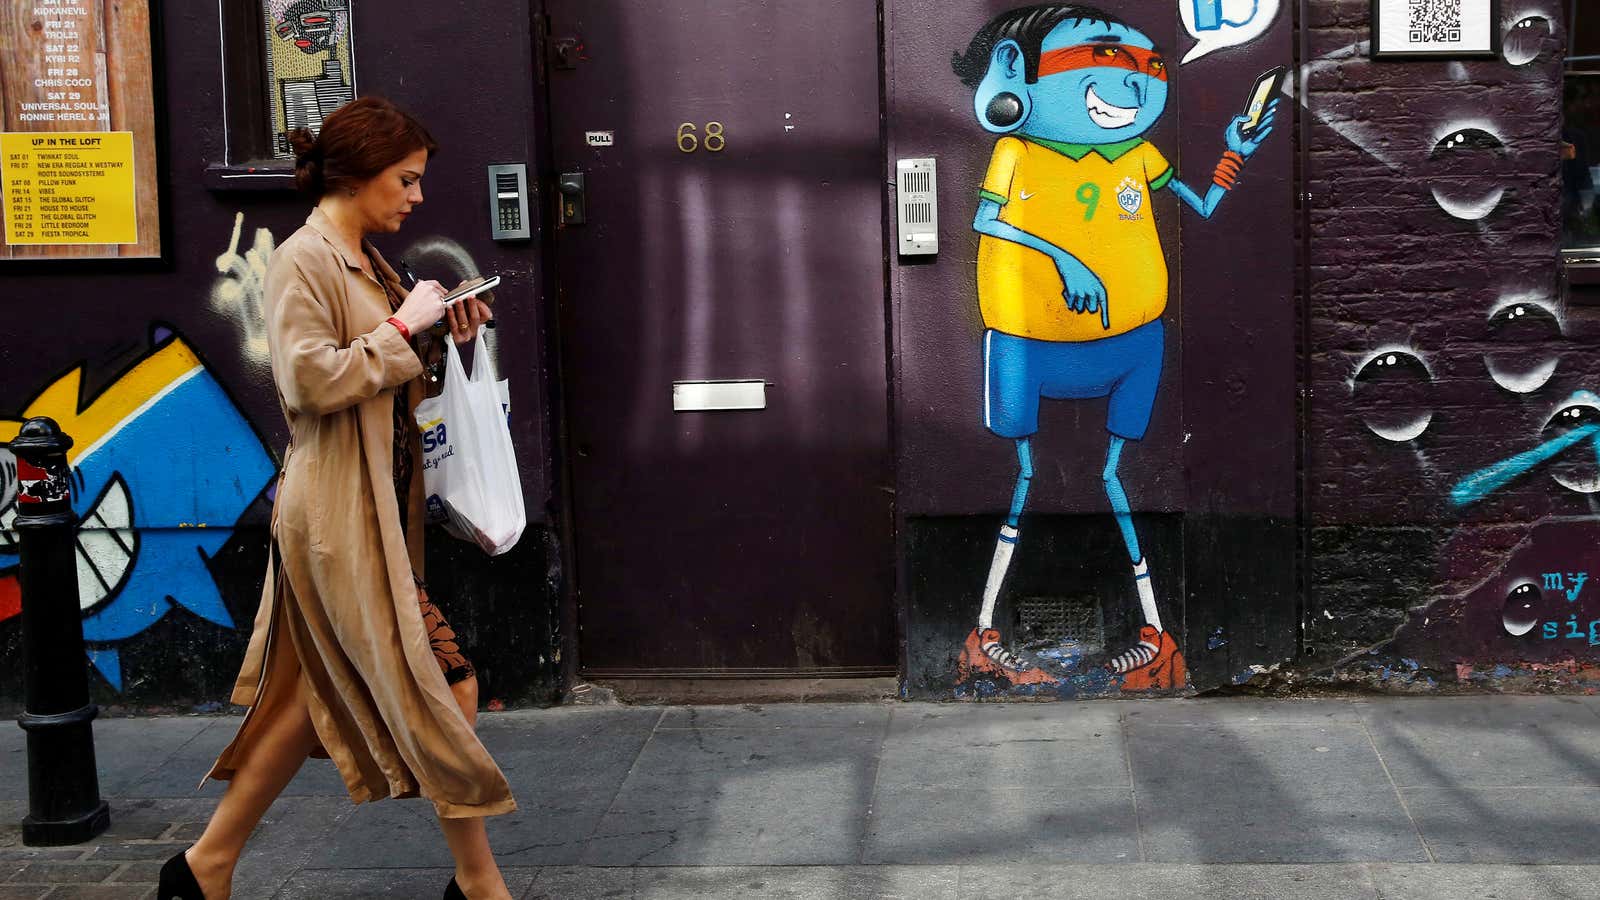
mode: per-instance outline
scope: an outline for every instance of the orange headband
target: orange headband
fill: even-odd
[[[1042,53],[1037,72],[1040,77],[1072,70],[1096,67],[1116,67],[1145,73],[1161,81],[1167,81],[1167,68],[1164,58],[1154,50],[1128,45],[1105,43],[1075,45]]]

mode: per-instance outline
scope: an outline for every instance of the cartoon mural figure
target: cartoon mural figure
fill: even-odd
[[[206,563],[222,548],[237,520],[271,481],[276,466],[262,440],[197,355],[172,332],[158,328],[155,349],[90,401],[82,395],[83,370],[77,367],[47,387],[14,419],[0,419],[0,442],[14,438],[24,418],[52,416],[75,442],[67,457],[73,469],[73,508],[80,521],[77,539],[77,572],[84,633],[93,665],[114,689],[123,690],[123,675],[117,644],[148,629],[176,606],[219,626],[236,627]],[[20,613],[17,548],[9,530],[15,519],[15,477],[6,475],[0,507],[0,621]],[[0,471],[14,472],[9,457]]]
[[[1118,469],[1126,444],[1144,438],[1159,387],[1165,343],[1162,315],[1168,299],[1168,274],[1153,215],[1152,194],[1166,187],[1203,218],[1209,218],[1272,130],[1276,99],[1233,121],[1224,134],[1226,149],[1203,196],[1182,182],[1159,150],[1143,138],[1166,111],[1169,65],[1150,37],[1109,13],[1083,5],[1046,4],[1003,12],[985,25],[952,64],[964,83],[976,89],[974,108],[980,126],[999,137],[983,182],[974,228],[980,235],[977,267],[978,297],[984,326],[985,424],[993,434],[1014,441],[1019,467],[1010,513],[998,536],[977,622],[957,660],[960,680],[994,676],[1019,686],[1053,683],[1056,677],[1007,648],[993,622],[994,608],[1013,555],[1034,469],[1031,438],[1037,431],[1041,399],[1109,398],[1103,486],[1125,543],[1144,621],[1137,644],[1106,663],[1127,690],[1183,687],[1186,667],[1178,645],[1162,625],[1154,588]]]

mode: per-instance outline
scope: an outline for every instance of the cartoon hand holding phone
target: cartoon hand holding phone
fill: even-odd
[[[1276,111],[1280,102],[1279,93],[1287,73],[1286,67],[1280,66],[1263,73],[1254,84],[1244,113],[1233,120],[1226,132],[1226,146],[1246,159],[1251,157],[1265,141],[1272,131]]]

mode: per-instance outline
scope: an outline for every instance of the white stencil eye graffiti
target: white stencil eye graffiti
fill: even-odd
[[[1532,62],[1548,50],[1554,49],[1560,45],[1555,39],[1556,31],[1552,13],[1540,7],[1535,7],[1519,11],[1509,11],[1506,20],[1510,23],[1503,36],[1502,53],[1507,62],[1516,66],[1523,66]]]
[[[241,255],[239,251],[244,215],[239,211],[235,217],[231,238],[228,247],[215,261],[219,276],[212,286],[210,297],[212,307],[218,314],[235,317],[239,322],[241,336],[241,352],[248,358],[258,362],[266,362],[268,354],[263,308],[264,282],[267,263],[275,247],[274,238],[266,228],[256,228],[252,246]]]
[[[1421,437],[1433,420],[1432,398],[1433,374],[1423,359],[1410,346],[1396,345],[1379,349],[1371,354],[1359,365],[1350,381],[1351,394],[1365,425],[1378,437],[1396,443],[1406,443]]]

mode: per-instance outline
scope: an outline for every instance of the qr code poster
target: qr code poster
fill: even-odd
[[[1373,55],[1379,57],[1403,57],[1408,56],[1463,57],[1494,56],[1498,50],[1498,0],[1373,0]]]

